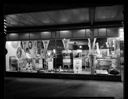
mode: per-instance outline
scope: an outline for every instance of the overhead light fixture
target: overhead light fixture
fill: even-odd
[[[45,31],[40,33],[45,34],[47,34],[51,32]]]
[[[11,36],[15,36],[19,34],[16,33],[10,33]]]
[[[85,29],[80,29],[82,30],[78,30],[81,32],[85,32]]]
[[[86,29],[86,32],[91,32],[91,30],[90,29]]]
[[[66,33],[70,31],[68,30],[59,31],[62,33]]]
[[[106,32],[106,28],[100,28],[99,31],[104,32]]]

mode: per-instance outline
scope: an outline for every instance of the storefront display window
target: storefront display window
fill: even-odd
[[[60,69],[63,71],[72,72],[72,73],[76,72],[76,69],[80,68],[80,71],[77,73],[82,73],[82,69],[84,71],[88,71],[89,65],[88,52],[89,52],[87,48],[88,46],[87,40],[83,41],[77,40],[63,39],[61,40],[55,40],[57,41],[49,40],[42,40],[16,41],[7,41],[6,43],[6,47],[8,51],[8,53],[6,56],[6,62],[7,66],[6,67],[6,71],[10,71],[29,72],[37,72],[38,70],[43,71],[56,71]],[[56,45],[57,43],[57,46],[55,50],[55,45]],[[78,63],[78,66],[75,65]],[[54,47],[50,47],[52,46],[54,46]],[[49,45],[50,43],[50,46]]]
[[[103,38],[101,39],[97,39],[96,44],[97,44],[96,49],[97,52],[96,57],[95,63],[96,67],[96,74],[120,74],[120,65],[119,61],[120,63],[119,57],[120,59],[120,42],[118,38]]]
[[[38,40],[33,40],[29,39],[29,40],[9,41],[6,42],[6,48],[8,52],[6,56],[6,71],[21,72],[33,72],[54,73],[63,73],[84,74],[92,74],[96,75],[100,74],[111,75],[120,75],[120,56],[124,56],[122,54],[123,50],[120,43],[124,41],[120,41],[119,37],[98,37],[91,38],[87,36],[86,38],[82,37],[82,39],[67,37],[69,36],[64,36],[67,38],[63,38],[61,35],[60,39],[56,39]],[[70,33],[71,35],[75,35],[71,33],[73,33],[77,32],[82,34],[84,37],[88,32],[90,36],[91,30],[90,29],[79,31],[77,30],[76,32],[75,30],[66,32],[66,33]],[[64,31],[59,33],[66,35]],[[104,29],[101,30],[98,32],[102,32]],[[107,31],[106,28],[105,31]],[[60,32],[55,32],[58,33]]]

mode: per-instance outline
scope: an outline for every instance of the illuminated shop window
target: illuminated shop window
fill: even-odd
[[[119,28],[119,39],[122,41],[124,41],[124,28]]]
[[[120,29],[119,30],[119,36],[115,37],[104,37],[103,34],[102,35],[102,38],[98,37],[93,38],[95,39],[90,39],[88,36],[90,35],[91,31],[90,29],[85,29],[70,31],[66,31],[68,30],[56,32],[54,33],[61,33],[56,36],[60,39],[49,39],[48,38],[50,38],[51,32],[41,32],[41,37],[45,37],[46,34],[47,40],[35,39],[39,37],[34,38],[34,35],[31,34],[32,40],[30,39],[31,38],[18,41],[7,41],[6,43],[6,47],[8,51],[7,55],[6,56],[6,71],[23,72],[41,72],[45,73],[48,72],[56,73],[56,72],[60,73],[64,73],[91,74],[97,74],[116,75],[120,75],[120,64],[119,66],[120,58],[120,52],[122,53],[122,50],[120,51],[120,40],[122,41],[123,36],[123,32],[122,28]],[[100,32],[103,33],[107,33],[105,29],[101,29]],[[114,31],[108,31],[111,33],[115,32],[113,33],[117,34],[118,32]],[[25,34],[24,32],[23,35],[20,34],[20,40]],[[73,38],[69,38],[73,32]],[[77,36],[74,36],[76,32]],[[26,35],[28,36],[28,32]],[[78,38],[81,37],[83,38]]]
[[[96,51],[95,49],[96,53],[96,60],[93,61],[95,61],[94,64],[95,62],[94,66],[96,67],[96,74],[104,74],[115,75],[119,75],[120,73],[120,59],[119,61],[120,55],[120,42],[118,38],[116,37],[112,37],[114,38],[101,38],[99,41],[97,38],[96,47]]]

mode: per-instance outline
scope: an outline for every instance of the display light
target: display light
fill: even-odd
[[[52,53],[48,51],[47,53],[49,57],[51,54]]]
[[[54,48],[53,51],[54,55],[56,52],[56,50]]]
[[[50,32],[47,31],[45,31],[41,33],[45,34],[48,34]]]
[[[9,35],[11,39],[13,37],[14,38],[18,36],[18,34],[14,33],[10,33]]]
[[[79,46],[79,48],[82,48],[82,46]]]

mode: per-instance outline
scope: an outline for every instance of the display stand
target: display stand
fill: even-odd
[[[48,58],[48,70],[53,70],[53,58]]]
[[[48,50],[47,53],[47,60],[46,58],[48,70],[53,70],[53,54],[51,50]]]
[[[33,59],[34,61],[36,71],[37,70],[39,70],[43,68],[43,62],[42,58],[35,58],[37,59]]]
[[[43,63],[41,58],[39,61],[39,68],[43,68]]]
[[[74,50],[73,53],[73,69],[74,73],[81,73],[82,71],[82,50]]]
[[[65,66],[69,66],[67,67],[69,70],[71,63],[71,57],[70,56],[71,50],[64,50],[62,51],[63,57],[63,69],[65,69]]]
[[[73,61],[73,67],[74,73],[81,73],[82,71],[82,59],[80,58],[74,58]]]

